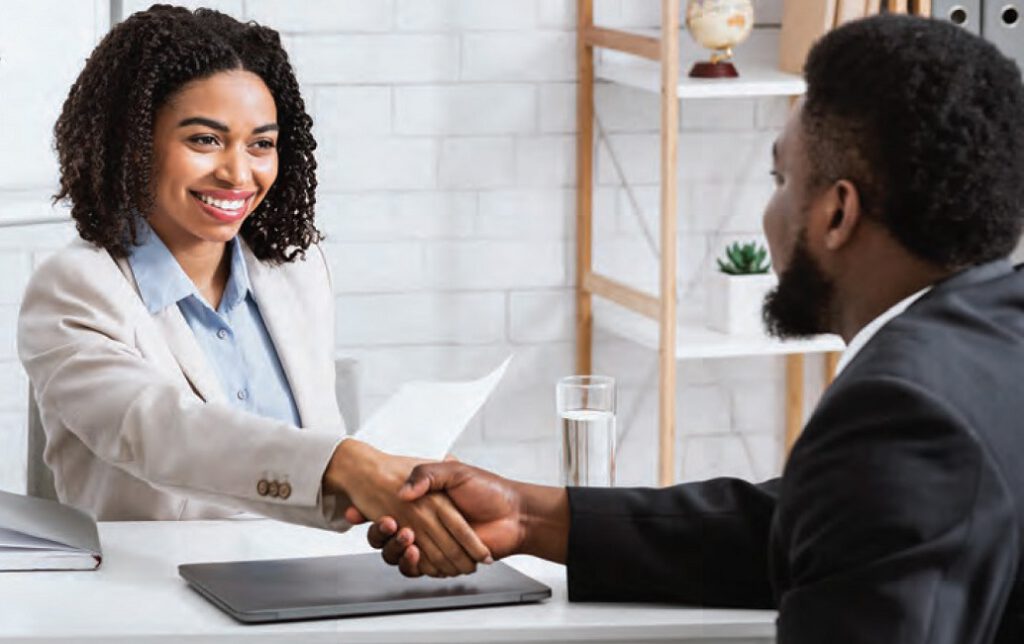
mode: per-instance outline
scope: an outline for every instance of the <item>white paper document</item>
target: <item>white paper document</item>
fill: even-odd
[[[434,460],[439,460],[446,456],[463,430],[487,399],[504,374],[512,356],[508,356],[493,372],[477,380],[465,382],[412,382],[405,384],[363,424],[353,437],[388,453]]]

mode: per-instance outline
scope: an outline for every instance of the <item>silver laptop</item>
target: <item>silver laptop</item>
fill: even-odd
[[[394,568],[384,563],[378,553],[359,555],[214,563],[182,564],[178,572],[193,588],[219,608],[241,622],[256,623],[323,618],[330,618],[535,602],[551,597],[550,588],[500,562],[487,566],[480,566],[475,574],[449,579],[405,578]]]

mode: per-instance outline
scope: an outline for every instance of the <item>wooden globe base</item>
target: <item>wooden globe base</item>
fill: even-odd
[[[735,78],[739,77],[739,73],[733,64],[725,61],[713,62],[705,62],[696,62],[689,73],[689,76],[695,78]]]

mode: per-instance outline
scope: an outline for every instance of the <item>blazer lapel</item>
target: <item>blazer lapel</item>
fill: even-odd
[[[150,317],[160,332],[179,367],[195,392],[206,402],[225,402],[226,399],[218,378],[209,365],[205,355],[198,343],[194,334],[177,306],[169,306]],[[128,262],[120,258],[117,262],[120,269],[138,293],[138,287]]]
[[[246,244],[242,241],[242,247],[253,295],[287,378],[299,414],[301,426],[309,426],[315,420],[314,389],[310,360],[311,355],[309,341],[303,332],[301,323],[303,307],[279,274],[256,258]]]
[[[205,355],[198,343],[192,330],[177,306],[169,306],[154,316],[154,320],[161,329],[169,347],[184,374],[198,395],[206,402],[226,402],[226,398],[219,380],[208,363]]]

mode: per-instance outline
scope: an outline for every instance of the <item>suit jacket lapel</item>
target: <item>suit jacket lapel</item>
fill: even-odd
[[[297,321],[301,321],[303,307],[278,272],[259,261],[243,241],[242,247],[253,295],[287,378],[300,418],[301,426],[308,426],[314,422],[314,389],[309,361],[311,355],[308,340]]]
[[[199,345],[192,330],[177,306],[169,306],[154,316],[154,320],[161,329],[169,347],[184,374],[198,395],[206,402],[226,402],[225,394],[216,374],[209,365],[205,354]]]
[[[158,328],[176,362],[195,392],[206,402],[225,402],[226,398],[217,376],[208,363],[205,355],[198,343],[194,334],[177,306],[169,306],[151,317],[154,323]],[[128,262],[120,258],[117,262],[120,269],[138,293],[138,287]]]

